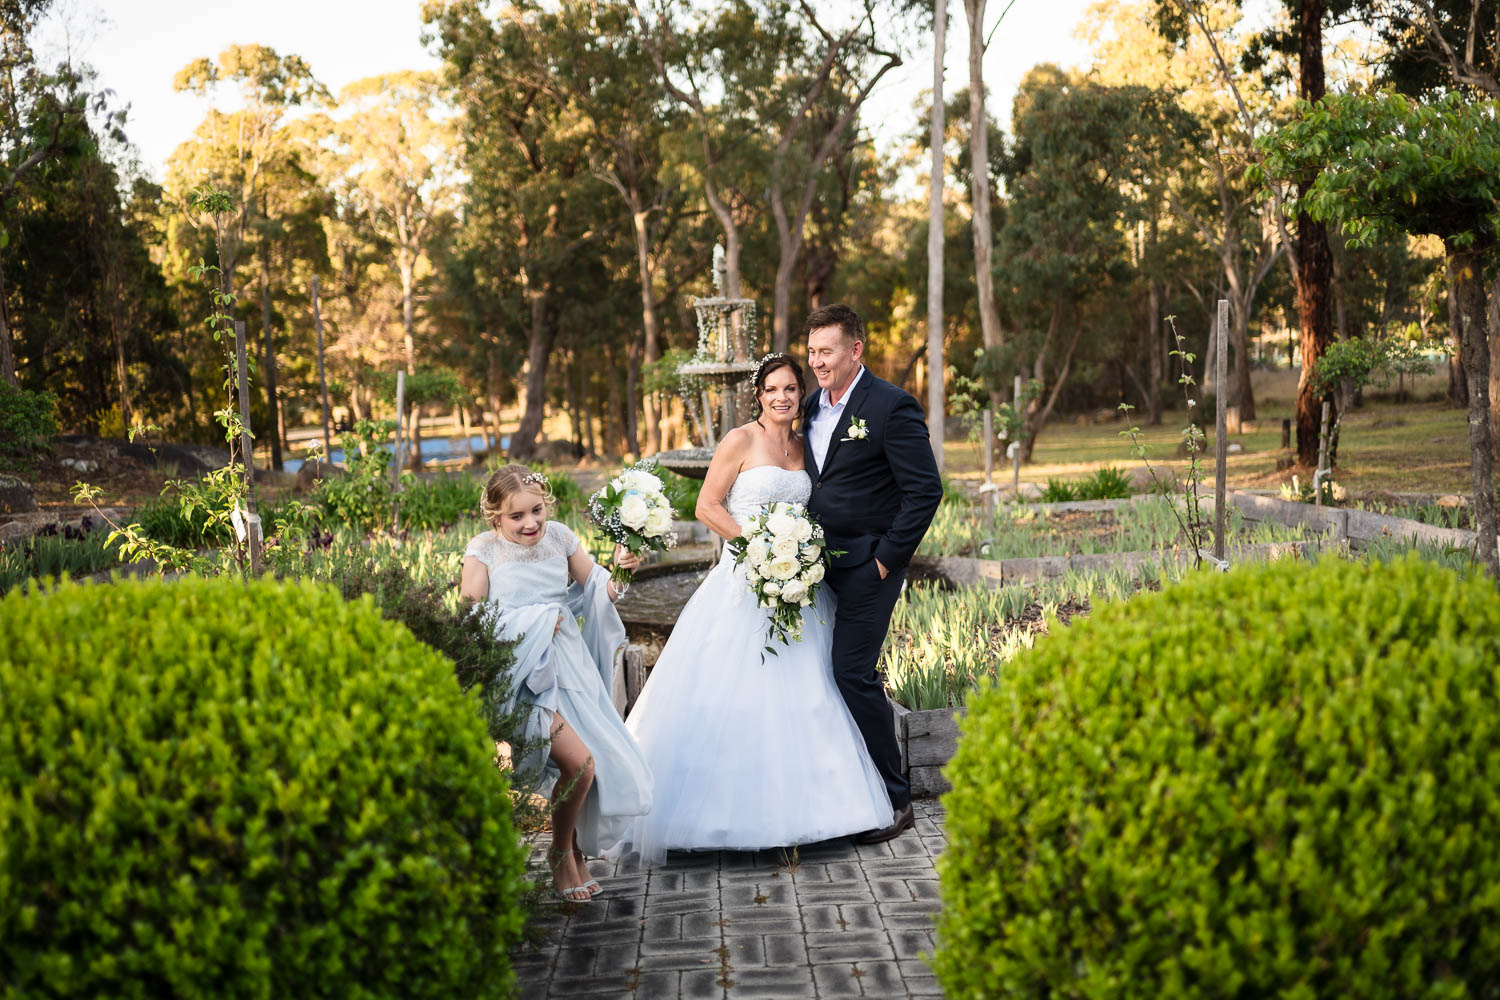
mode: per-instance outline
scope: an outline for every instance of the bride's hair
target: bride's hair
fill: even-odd
[[[498,468],[487,480],[481,498],[480,509],[484,520],[493,528],[497,529],[506,502],[511,495],[529,489],[537,490],[542,494],[549,517],[555,510],[556,500],[545,477],[524,465],[512,463]]]
[[[806,393],[805,377],[801,366],[789,355],[781,353],[773,353],[762,359],[753,376],[753,417],[758,419],[763,411],[760,401],[760,396],[765,390],[769,375],[782,368],[787,368],[792,371],[799,390],[799,396],[805,397]]]

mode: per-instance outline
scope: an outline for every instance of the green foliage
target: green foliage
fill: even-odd
[[[17,388],[0,378],[0,451],[19,452],[43,447],[57,432],[56,412],[57,400],[53,393],[46,390],[30,391]]]
[[[1040,497],[1040,502],[1051,503],[1076,501],[1080,499],[1078,486],[1071,482],[1059,478],[1049,477],[1047,484]]]
[[[469,474],[441,474],[430,480],[419,479],[409,474],[403,476],[403,487],[400,496],[400,520],[403,527],[422,530],[432,530],[449,526],[465,518],[472,517],[478,512],[482,488]]]
[[[312,498],[321,510],[325,522],[369,530],[391,520],[393,490],[386,471],[393,457],[384,447],[384,442],[394,427],[394,422],[360,420],[349,435],[345,435],[345,450],[348,475],[330,476],[319,481]]]
[[[379,614],[369,600],[346,602],[329,587],[225,577],[61,587],[51,593],[0,597],[0,682],[15,723],[0,730],[0,977],[16,995],[235,997],[323,994],[377,998],[491,996],[505,992],[513,979],[507,954],[522,930],[523,852],[510,818],[509,792],[474,701],[452,682],[453,665]]]
[[[1346,380],[1350,381],[1356,391],[1369,385],[1385,386],[1397,375],[1411,376],[1431,373],[1434,367],[1429,355],[1448,353],[1448,345],[1419,343],[1388,338],[1351,338],[1330,343],[1316,362],[1312,376],[1316,390],[1321,395],[1331,394]]]
[[[88,530],[86,517],[83,530],[65,526],[60,532],[55,523],[28,538],[0,542],[0,595],[33,580],[68,576],[77,578],[99,572],[117,564],[120,556],[107,542],[105,532]]]
[[[567,472],[557,469],[551,469],[539,462],[528,463],[529,468],[546,476],[549,490],[555,502],[553,514],[557,519],[579,518],[587,516],[587,496],[580,485]]]
[[[1428,104],[1394,93],[1330,94],[1315,103],[1297,102],[1291,122],[1256,141],[1264,161],[1259,176],[1284,182],[1315,178],[1300,199],[1290,202],[1289,211],[1304,210],[1316,220],[1340,225],[1352,244],[1368,245],[1378,238],[1414,233],[1436,235],[1457,248],[1492,247],[1500,235],[1500,118],[1495,101],[1470,99],[1458,92],[1452,92]]]
[[[665,494],[673,501],[674,509],[679,520],[689,521],[696,520],[696,508],[703,480],[682,476],[667,469],[659,467],[655,472],[663,482]],[[580,493],[581,503],[586,507],[586,500]]]
[[[949,775],[947,847],[939,863],[943,900],[935,969],[948,997],[1488,997],[1500,975],[1500,920],[1496,919],[1500,842],[1484,833],[1500,823],[1500,620],[1500,594],[1477,572],[1467,579],[1410,556],[1392,564],[1284,563],[1195,576],[1180,585],[1103,608],[1013,660],[997,683],[972,698]]]
[[[1130,478],[1120,469],[1112,466],[1106,466],[1099,469],[1080,485],[1080,492],[1083,499],[1128,499],[1132,494]]]
[[[221,547],[233,538],[233,526],[221,521],[211,521],[207,505],[196,504],[184,505],[169,485],[161,496],[144,504],[134,512],[135,523],[140,530],[154,539],[175,547],[192,550]]]

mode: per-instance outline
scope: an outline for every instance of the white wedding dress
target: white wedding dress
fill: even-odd
[[[626,724],[655,777],[654,805],[648,814],[636,818],[612,856],[638,853],[646,863],[659,863],[670,849],[762,849],[813,842],[886,826],[894,819],[889,796],[831,674],[833,596],[822,586],[815,605],[805,610],[802,642],[771,644],[778,655],[764,655],[768,611],[760,609],[728,547],[685,607]],[[806,503],[812,487],[805,471],[762,466],[742,471],[726,498],[726,508],[740,524],[766,504],[778,501]]]

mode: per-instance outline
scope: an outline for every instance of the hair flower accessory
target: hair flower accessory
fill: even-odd
[[[840,439],[841,442],[846,441],[864,440],[868,438],[869,432],[866,422],[863,418],[855,416],[851,418],[848,430],[846,435]]]

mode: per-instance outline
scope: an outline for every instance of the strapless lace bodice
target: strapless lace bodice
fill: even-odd
[[[806,503],[810,497],[812,488],[810,477],[802,470],[791,470],[769,465],[756,467],[740,472],[725,500],[725,507],[736,521],[742,524],[766,505],[776,502]]]

